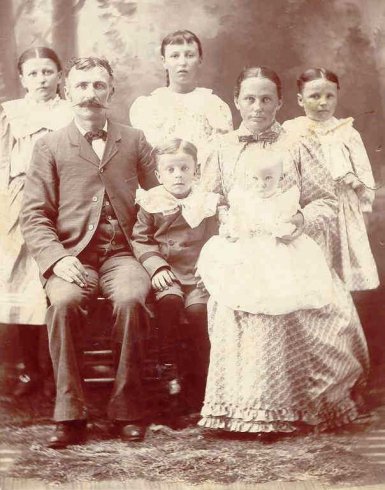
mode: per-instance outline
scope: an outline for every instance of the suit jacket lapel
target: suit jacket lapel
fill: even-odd
[[[108,120],[107,132],[107,136],[106,145],[102,160],[101,159],[100,168],[106,165],[118,151],[121,139],[120,129]]]
[[[69,138],[72,145],[78,147],[78,154],[80,158],[89,162],[98,167],[99,167],[100,162],[98,157],[94,151],[91,146],[79,131],[74,121],[68,126],[69,132]]]

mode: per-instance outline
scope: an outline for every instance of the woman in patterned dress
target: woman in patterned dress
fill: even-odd
[[[358,413],[356,398],[365,381],[368,365],[367,346],[359,320],[350,296],[336,273],[332,269],[333,287],[332,303],[319,309],[298,311],[283,315],[252,314],[230,308],[210,298],[208,307],[211,354],[205,399],[200,425],[210,429],[255,433],[292,432],[304,427],[322,430],[347,423],[355,419]],[[271,146],[287,153],[287,162],[284,178],[288,186],[295,182],[299,185],[301,210],[290,219],[297,229],[292,235],[285,237],[286,241],[295,240],[301,233],[306,233],[325,249],[327,230],[336,217],[338,204],[331,175],[319,159],[319,145],[316,140],[304,138],[299,141],[290,141],[274,118],[282,103],[280,79],[271,69],[258,67],[246,69],[240,74],[235,91],[235,104],[241,115],[242,122],[238,130],[223,136],[205,166],[202,178],[204,189],[222,193],[225,203],[237,175],[239,157],[248,145]],[[222,221],[226,213],[222,211]]]
[[[72,116],[69,104],[60,98],[57,92],[61,74],[61,64],[55,52],[47,47],[30,48],[20,56],[18,66],[21,83],[27,92],[24,98],[3,103],[0,108],[0,208],[2,214],[0,218],[0,248],[1,252],[0,277],[0,324],[19,325],[21,353],[26,370],[15,390],[16,395],[26,394],[39,386],[38,352],[39,338],[45,330],[40,327],[44,324],[47,304],[36,263],[28,253],[19,226],[19,215],[21,206],[25,176],[30,162],[35,141],[47,132],[61,128],[71,121]]]
[[[148,96],[140,96],[133,103],[130,110],[130,119],[132,126],[142,129],[148,141],[154,146],[176,137],[192,142],[198,149],[198,165],[206,160],[208,140],[212,139],[216,134],[223,134],[233,129],[231,112],[227,104],[223,101],[209,89],[198,87],[198,76],[202,58],[202,46],[198,37],[190,31],[184,30],[171,33],[163,39],[161,46],[162,61],[167,73],[167,86],[158,88]]]

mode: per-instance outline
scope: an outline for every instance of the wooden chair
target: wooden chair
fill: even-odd
[[[88,319],[84,334],[85,343],[83,351],[83,377],[85,384],[91,388],[106,387],[112,384],[115,378],[115,371],[113,361],[111,346],[111,332],[112,316],[111,305],[107,299],[103,297],[98,297],[94,304],[91,305]],[[149,319],[149,328],[145,329],[146,333],[143,340],[145,356],[142,366],[142,376],[147,402],[147,406],[150,413],[158,413],[162,404],[167,403],[164,399],[166,395],[162,381],[162,372],[158,363],[159,355],[157,338],[159,337],[155,319]],[[152,309],[152,305],[148,304],[149,308]]]

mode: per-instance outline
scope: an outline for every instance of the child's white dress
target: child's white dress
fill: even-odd
[[[5,102],[0,106],[0,254],[1,258],[0,269],[0,323],[40,325],[44,324],[47,306],[46,295],[39,277],[39,272],[37,264],[28,251],[20,230],[19,219],[23,197],[23,181],[28,170],[35,142],[45,134],[63,127],[70,123],[73,118],[70,103],[57,97],[45,102],[36,102],[27,94],[24,98]],[[18,178],[20,183],[13,193],[10,192],[10,183]]]
[[[329,242],[333,259],[333,266],[350,291],[374,289],[380,284],[376,265],[371,250],[363,216],[363,212],[371,212],[374,198],[374,181],[370,163],[360,135],[353,127],[353,118],[342,119],[338,120],[334,117],[324,122],[312,121],[304,115],[284,123],[283,127],[291,135],[298,138],[308,135],[315,135],[320,141],[326,164],[335,182],[335,189],[339,202],[338,220],[336,229],[331,229],[332,236]],[[362,188],[355,190],[342,184],[342,180],[347,174],[354,174],[362,183]]]
[[[251,190],[246,190],[237,185],[229,192],[228,199],[230,207],[225,226],[221,229],[221,235],[213,237],[203,246],[197,268],[207,290],[214,299],[233,309],[255,314],[280,315],[306,309],[321,308],[331,302],[332,282],[330,271],[321,249],[312,238],[303,234],[287,245],[277,238],[289,234],[296,228],[287,221],[299,210],[299,189],[295,186],[284,192],[279,191],[270,198],[261,198]],[[223,235],[231,236],[230,240]]]
[[[176,137],[184,139],[194,144],[198,149],[198,164],[204,163],[207,157],[208,143],[216,134],[224,134],[233,129],[230,107],[209,89],[198,87],[188,93],[178,93],[173,91],[168,87],[161,87],[156,89],[148,96],[140,96],[133,103],[130,109],[130,120],[132,126],[143,130],[148,141],[154,146]]]

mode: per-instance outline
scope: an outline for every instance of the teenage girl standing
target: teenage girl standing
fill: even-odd
[[[167,74],[167,86],[155,89],[149,96],[140,96],[133,103],[130,110],[130,119],[132,126],[142,129],[148,141],[154,146],[176,137],[189,141],[198,148],[198,165],[205,161],[207,153],[207,142],[217,134],[223,134],[233,129],[231,111],[227,104],[223,101],[210,89],[198,87],[198,78],[203,54],[201,41],[195,34],[187,30],[179,30],[166,36],[161,43],[161,53],[163,65]]]
[[[48,132],[61,128],[70,122],[72,118],[69,104],[58,96],[58,90],[61,74],[61,66],[57,53],[46,47],[39,47],[26,50],[19,58],[18,65],[20,80],[26,92],[25,98],[4,102],[0,109],[0,167],[1,213],[0,246],[2,259],[0,266],[0,323],[5,324],[19,325],[21,352],[26,371],[15,391],[15,395],[22,395],[32,391],[39,386],[40,379],[38,357],[39,337],[46,332],[40,327],[44,324],[47,304],[36,263],[28,253],[19,228],[19,216],[23,193],[24,182],[35,141]]]

